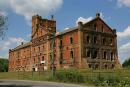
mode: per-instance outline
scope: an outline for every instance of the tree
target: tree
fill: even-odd
[[[2,59],[1,57],[0,62],[0,72],[7,72],[8,70],[8,59],[3,59],[5,58]]]
[[[122,65],[124,67],[130,67],[130,57],[127,59],[126,59]]]
[[[0,13],[0,38],[1,36],[2,40],[5,35],[5,33],[7,29],[7,17],[3,14]]]

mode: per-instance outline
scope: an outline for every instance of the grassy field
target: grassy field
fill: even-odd
[[[56,76],[54,77],[52,77],[51,71],[41,72],[8,72],[0,73],[0,79],[13,79],[17,80],[15,79],[22,80],[29,80],[46,81],[52,81],[74,83],[92,85],[100,87],[130,87],[130,69],[111,70],[99,70],[101,71],[95,70],[97,71],[93,70],[77,70],[73,69],[75,70],[66,70],[68,71],[64,70],[56,71]]]

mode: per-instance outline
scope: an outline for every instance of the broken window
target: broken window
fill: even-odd
[[[74,38],[70,37],[70,44],[73,44],[73,39]]]
[[[111,60],[112,62],[114,58],[113,57],[113,53],[112,51],[110,57],[111,55]]]
[[[63,55],[64,54],[60,53],[60,64],[64,63],[63,62]]]
[[[103,59],[106,59],[107,57],[107,53],[105,51],[103,54]]]
[[[60,40],[60,46],[62,46],[62,40]]]
[[[88,36],[85,38],[87,39],[87,43],[90,43],[90,37]]]
[[[98,37],[94,36],[94,44],[98,43],[97,42],[97,38]]]
[[[95,24],[94,23],[93,29],[96,30],[97,29],[97,25]]]
[[[111,46],[113,42],[111,38],[110,40],[110,44]]]
[[[93,59],[97,58],[98,53],[99,52],[95,51],[93,53],[93,57],[92,55]]]
[[[74,58],[73,51],[70,51],[70,57],[73,59]]]
[[[87,57],[91,57],[91,55],[90,51],[87,51]]]
[[[44,55],[42,58],[42,61],[44,61]]]
[[[38,47],[38,51],[40,52],[40,47]]]
[[[103,45],[107,44],[106,43],[106,39],[104,37],[102,41]]]

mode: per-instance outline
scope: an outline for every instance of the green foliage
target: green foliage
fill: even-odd
[[[74,69],[70,70],[65,70],[57,71],[55,75],[55,79],[62,82],[66,82],[77,83],[83,83],[85,81],[83,76],[78,70]]]
[[[122,65],[124,67],[130,67],[130,58],[129,58],[126,60],[125,61]]]
[[[6,59],[0,59],[0,72],[7,72],[8,70],[8,60]]]

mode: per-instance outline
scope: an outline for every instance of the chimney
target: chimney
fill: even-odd
[[[83,26],[83,22],[79,21],[78,24],[78,29],[81,30],[82,30]]]
[[[100,18],[100,13],[99,12],[97,13],[96,14],[97,19],[99,16]]]
[[[116,34],[116,29],[113,29],[114,34]]]
[[[54,15],[51,15],[51,20],[54,20]]]

